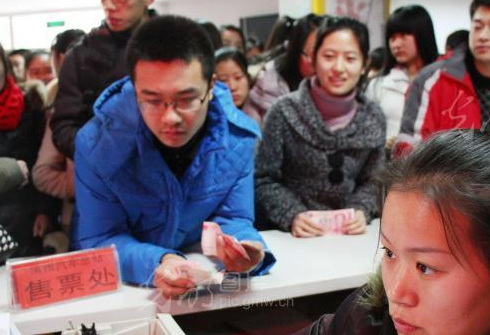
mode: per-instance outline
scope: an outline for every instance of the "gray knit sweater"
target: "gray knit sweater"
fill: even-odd
[[[369,222],[378,212],[375,186],[369,182],[371,172],[384,160],[384,153],[386,124],[384,115],[378,105],[361,97],[355,117],[348,126],[332,133],[324,123],[311,97],[309,80],[304,80],[297,91],[284,96],[272,106],[266,117],[263,134],[263,139],[259,145],[256,158],[255,177],[255,191],[257,222],[261,225],[272,225],[284,230],[290,230],[294,218],[298,213],[310,210],[324,210],[350,208],[362,210]]]

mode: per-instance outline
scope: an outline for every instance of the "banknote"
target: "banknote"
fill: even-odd
[[[211,222],[204,222],[203,227],[201,241],[201,245],[204,255],[212,257],[224,258],[224,250],[219,246],[218,242],[220,238],[223,242],[225,248],[232,248],[237,252],[243,257],[249,260],[250,259],[243,245],[232,236],[223,233],[220,227],[217,223]]]
[[[325,234],[343,234],[343,227],[350,221],[355,217],[355,210],[351,208],[349,209],[336,210],[318,211],[308,211],[307,214],[314,222],[315,224],[323,230]]]

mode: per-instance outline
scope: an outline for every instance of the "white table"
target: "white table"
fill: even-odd
[[[202,291],[195,296],[181,301],[164,301],[154,290],[124,285],[118,292],[24,311],[12,312],[12,317],[23,333],[42,333],[60,329],[71,321],[75,324],[106,321],[107,322],[152,317],[158,312],[179,315],[268,302],[342,290],[361,286],[376,267],[376,254],[378,247],[379,222],[375,220],[368,228],[366,234],[355,236],[327,236],[305,239],[294,238],[288,233],[277,231],[267,231],[260,233],[278,260],[269,275],[253,278],[244,284],[248,287],[239,291],[225,293]],[[0,271],[0,312],[9,311],[6,291],[6,274],[4,266]],[[203,255],[190,255],[195,259],[203,258]]]

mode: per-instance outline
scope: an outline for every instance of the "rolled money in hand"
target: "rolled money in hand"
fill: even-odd
[[[190,261],[186,261],[179,265],[177,271],[179,271],[181,275],[191,280],[194,284],[198,285],[219,284],[223,281],[223,274],[218,272],[212,272],[203,268],[199,263]]]
[[[218,252],[218,236],[222,235],[222,231],[219,225],[213,222],[204,222],[203,227],[201,241],[201,245],[204,255],[214,257],[218,257],[219,253]]]
[[[247,252],[241,243],[231,236],[224,234],[222,236],[224,241],[226,245],[232,248],[236,251],[244,258],[250,261],[250,258]]]
[[[218,247],[218,239],[222,238],[227,248],[232,248],[240,254],[244,259],[250,260],[248,254],[242,244],[238,241],[232,236],[223,233],[219,225],[213,222],[204,222],[201,240],[201,245],[204,255],[214,257],[223,258],[224,251]]]
[[[324,234],[343,234],[343,227],[350,221],[355,217],[355,210],[352,208],[348,209],[337,210],[321,211],[309,211],[308,214],[315,224],[323,230]]]

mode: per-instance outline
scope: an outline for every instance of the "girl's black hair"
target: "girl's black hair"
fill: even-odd
[[[285,42],[290,40],[292,31],[295,24],[295,20],[288,16],[282,16],[277,20],[272,29],[270,36],[265,45],[265,50],[267,51],[273,49],[278,46],[285,43]]]
[[[248,64],[246,58],[237,48],[233,47],[223,47],[215,52],[215,62],[216,66],[223,61],[229,60],[233,60],[240,68],[243,72],[248,78]]]
[[[395,10],[390,16],[386,25],[385,44],[386,50],[390,50],[389,43],[390,38],[395,34],[402,33],[414,35],[416,46],[419,54],[425,66],[435,61],[439,57],[433,24],[430,16],[426,9],[419,5],[402,6]],[[382,74],[388,74],[397,64],[396,59],[389,51],[387,54],[386,65]]]
[[[219,50],[222,46],[222,42],[221,35],[218,29],[212,22],[208,21],[200,21],[199,24],[205,29],[209,36],[214,48],[214,50]]]
[[[52,44],[51,50],[59,54],[64,54],[70,49],[82,41],[86,34],[83,30],[77,29],[69,29],[58,34],[55,38]]]
[[[400,159],[394,160],[381,169],[375,179],[380,187],[382,203],[390,191],[409,192],[417,192],[429,198],[439,212],[449,246],[454,255],[459,261],[466,252],[462,247],[460,235],[465,233],[461,226],[460,215],[470,221],[469,233],[471,241],[490,269],[490,128],[486,131],[472,130],[452,130],[438,133],[419,145],[412,153]]]
[[[290,91],[294,91],[298,88],[299,84],[303,78],[302,77],[299,68],[299,62],[304,45],[310,33],[316,30],[320,25],[323,19],[323,17],[313,14],[309,14],[297,20],[293,28],[292,34],[285,54],[277,58],[276,63],[276,68],[281,77],[285,80],[289,87]]]

